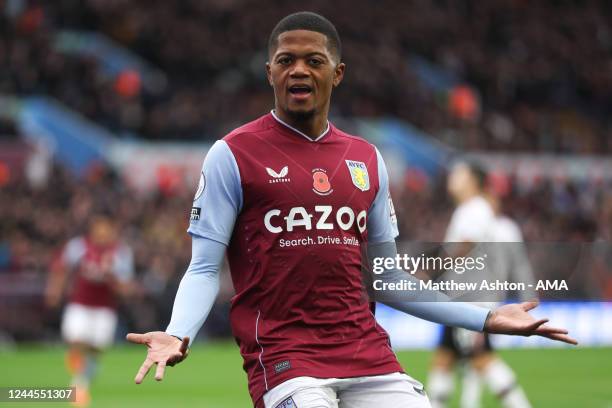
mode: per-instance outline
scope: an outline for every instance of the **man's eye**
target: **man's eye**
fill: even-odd
[[[314,66],[318,66],[322,64],[322,61],[319,59],[313,58],[309,60],[309,63]]]
[[[287,57],[282,57],[277,60],[277,63],[283,65],[287,65],[291,63],[291,58]]]

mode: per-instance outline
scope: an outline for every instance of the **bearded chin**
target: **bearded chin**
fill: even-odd
[[[315,108],[314,109],[309,110],[301,111],[303,110],[296,111],[288,110],[287,114],[296,122],[302,122],[307,121],[313,118],[316,112]]]

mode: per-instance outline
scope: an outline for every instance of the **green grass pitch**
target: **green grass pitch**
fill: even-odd
[[[92,388],[93,400],[92,407],[175,408],[183,407],[238,408],[251,406],[246,385],[246,377],[242,369],[242,360],[233,342],[196,345],[187,360],[176,367],[167,369],[165,381],[156,383],[150,373],[144,384],[138,386],[133,383],[133,377],[145,354],[144,348],[124,345],[117,346],[103,356],[98,377]],[[572,349],[507,350],[501,353],[515,370],[534,407],[579,408],[612,408],[612,348],[579,348]],[[64,364],[64,349],[60,347],[21,346],[15,351],[0,351],[0,386],[65,386],[69,380]],[[420,381],[424,381],[431,354],[424,351],[398,352],[405,370]],[[0,407],[50,407],[61,408],[68,405],[59,403],[0,403]],[[499,407],[490,395],[485,395],[483,407]],[[452,406],[458,407],[456,400]]]

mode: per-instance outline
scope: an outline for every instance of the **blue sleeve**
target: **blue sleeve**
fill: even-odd
[[[469,303],[455,302],[448,301],[446,302],[426,302],[419,301],[415,302],[381,302],[395,309],[422,319],[447,326],[458,327],[474,331],[482,332],[484,328],[490,309],[477,306]]]
[[[174,302],[171,320],[166,330],[168,334],[180,337],[190,336],[190,345],[207,317],[213,305],[219,290],[219,271],[225,252],[226,246],[214,240],[204,238],[194,235],[192,239],[192,257],[188,268],[180,283]]]
[[[195,195],[190,217],[190,223],[188,231],[191,235],[208,238],[226,245],[229,243],[235,222],[242,206],[242,191],[239,170],[235,158],[226,142],[220,139],[211,147],[203,163],[199,184]]]
[[[399,235],[394,207],[390,196],[388,175],[386,167],[380,152],[376,149],[379,180],[379,190],[371,207],[368,212],[367,231],[368,229],[368,242],[372,243],[387,242],[393,240]]]

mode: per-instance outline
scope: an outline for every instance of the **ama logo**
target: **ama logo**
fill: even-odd
[[[313,180],[313,191],[317,194],[323,196],[327,196],[333,192],[331,185],[325,170],[320,168],[316,168],[312,170]]]

